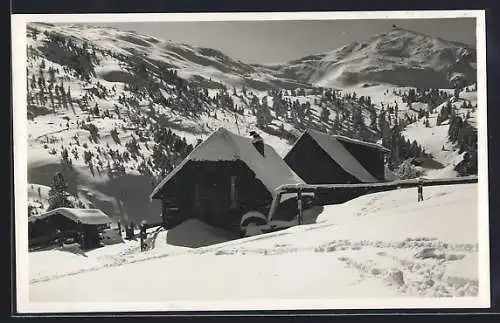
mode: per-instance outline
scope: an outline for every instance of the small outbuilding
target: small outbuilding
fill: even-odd
[[[172,171],[160,182],[150,195],[150,199],[159,199],[162,203],[162,217],[166,226],[174,226],[190,218],[196,218],[215,227],[231,230],[238,230],[243,215],[252,210],[267,215],[276,194],[275,189],[284,184],[304,184],[303,180],[288,166],[272,147],[264,143],[260,137],[256,141],[256,134],[252,132],[253,138],[237,135],[224,128],[220,128],[200,144]],[[283,212],[292,216],[296,213],[297,207],[296,199],[291,198],[287,202],[287,197],[282,198],[283,203],[279,204],[277,213]]]
[[[82,249],[89,249],[99,247],[101,243],[100,235],[105,229],[110,227],[112,220],[104,213],[98,209],[61,208],[57,208],[41,215],[29,217],[28,234],[30,247],[43,247],[61,243],[68,239],[73,239],[75,243],[79,243]]]

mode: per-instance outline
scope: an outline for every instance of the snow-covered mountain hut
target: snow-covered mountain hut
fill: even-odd
[[[265,144],[262,153],[252,141],[252,137],[245,137],[237,135],[223,128],[219,128],[200,144],[172,171],[160,182],[150,195],[150,199],[159,199],[162,203],[162,216],[166,226],[173,226],[189,218],[196,218],[214,226],[230,230],[239,228],[240,221],[245,212],[256,211],[266,215],[276,194],[275,189],[284,184],[304,184],[303,180],[293,172],[271,146]],[[282,202],[278,208],[278,213],[290,210],[291,214],[297,210],[296,199],[281,198]]]
[[[391,151],[378,144],[370,143],[342,136],[325,134],[315,130],[307,129],[299,138],[291,149],[284,158],[285,161],[295,173],[301,177],[307,184],[357,184],[383,182],[387,180],[385,177],[385,164],[386,154]],[[343,201],[351,196],[347,189],[343,189],[342,193],[344,197],[338,197]]]
[[[68,238],[73,238],[75,243],[79,243],[83,249],[94,248],[100,246],[100,234],[103,230],[111,225],[112,221],[105,213],[98,209],[59,208],[57,208],[43,214],[29,217],[28,234],[30,246],[46,246]]]

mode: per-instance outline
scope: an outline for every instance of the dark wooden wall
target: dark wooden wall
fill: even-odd
[[[340,140],[339,140],[342,144],[363,166],[369,173],[379,181],[385,181],[385,169],[384,156],[383,152],[378,149],[365,146]]]
[[[340,167],[306,132],[287,155],[285,161],[294,171],[298,175],[308,184],[322,184],[345,183],[360,183],[360,181]]]
[[[231,230],[238,228],[242,215],[251,210],[258,210],[266,215],[272,201],[272,197],[269,191],[248,167],[243,162],[239,161],[189,161],[164,187],[162,191],[164,209],[167,227],[176,225],[189,218],[197,218],[211,225]],[[235,204],[231,199],[231,176],[236,176],[236,193]],[[174,212],[173,208],[179,209]],[[198,199],[195,198],[198,193]]]
[[[42,220],[38,220],[29,224],[29,238],[39,238],[39,237],[55,235],[57,230],[58,229],[62,231],[74,230],[75,231],[81,231],[81,226],[75,222],[64,216],[60,214],[55,214]]]
[[[84,249],[88,249],[95,248],[100,246],[99,231],[100,231],[99,226],[93,225],[83,225],[84,241]]]
[[[58,213],[56,213],[44,219],[38,220],[34,222],[30,222],[28,227],[29,245],[32,246],[39,246],[52,244],[58,239],[62,237],[72,237],[77,239],[77,243],[82,242],[76,238],[78,238],[78,233],[83,233],[85,238],[84,245],[85,249],[98,247],[100,245],[99,236],[99,232],[108,225],[96,225],[80,224]],[[60,233],[56,232],[60,229]]]

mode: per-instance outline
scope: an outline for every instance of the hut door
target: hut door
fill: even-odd
[[[217,223],[221,222],[231,203],[231,188],[230,181],[227,175],[222,172],[219,169],[215,168],[208,168],[202,176],[201,184],[199,187],[199,192],[203,217],[212,223]]]

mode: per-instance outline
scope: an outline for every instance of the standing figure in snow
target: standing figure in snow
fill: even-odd
[[[418,202],[423,201],[423,180],[421,179],[419,180],[418,189]]]
[[[79,242],[80,246],[82,250],[86,248],[85,237],[83,232],[78,233],[77,235]]]
[[[145,241],[147,237],[146,227],[146,223],[144,220],[141,224],[140,231],[140,241],[141,251],[145,251],[147,247]]]
[[[131,221],[126,229],[126,239],[129,240],[133,240],[135,238],[134,235],[134,223],[132,222]]]
[[[252,142],[252,143],[262,156],[264,156],[264,143],[263,139],[259,134],[254,131],[251,131],[250,134],[253,137]]]

